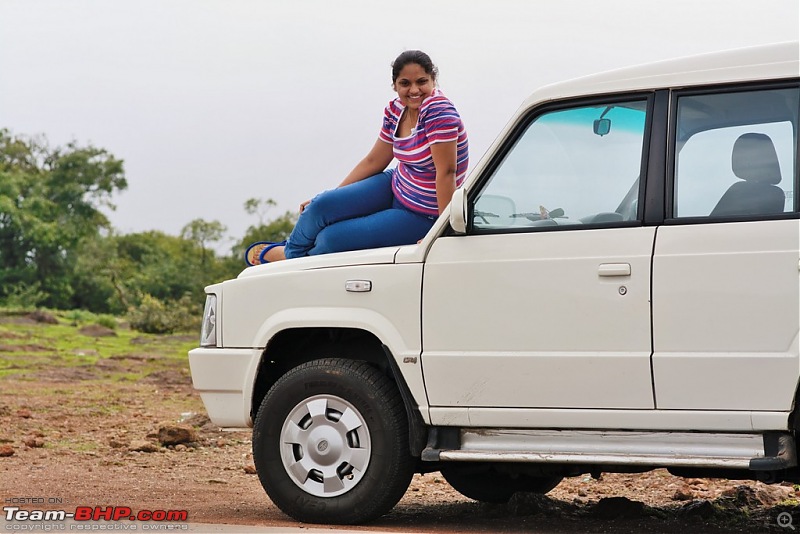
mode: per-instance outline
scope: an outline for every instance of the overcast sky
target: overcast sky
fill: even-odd
[[[122,233],[157,229],[175,235],[192,219],[217,220],[227,226],[229,236],[238,238],[258,219],[243,212],[243,202],[250,197],[272,198],[279,203],[268,216],[277,216],[324,189],[335,186],[371,147],[380,127],[383,108],[392,97],[390,63],[403,50],[417,48],[429,53],[440,69],[440,88],[454,101],[468,128],[473,166],[525,97],[541,85],[613,68],[715,50],[798,39],[800,28],[799,0],[516,0],[430,0],[426,3],[349,0],[0,0],[0,127],[22,135],[45,134],[53,146],[73,141],[104,148],[124,160],[129,189],[113,198],[118,210],[109,213],[113,226]]]

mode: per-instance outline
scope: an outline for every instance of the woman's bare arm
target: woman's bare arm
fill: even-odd
[[[456,187],[457,155],[457,141],[444,142],[431,144],[430,149],[436,171],[436,190],[438,209],[440,215],[444,209],[450,202]]]

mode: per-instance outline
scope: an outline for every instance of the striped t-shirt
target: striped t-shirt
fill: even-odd
[[[399,164],[393,172],[392,186],[395,197],[410,210],[432,216],[438,216],[438,206],[436,194],[436,171],[430,149],[432,143],[457,141],[457,156],[456,187],[460,186],[465,178],[468,165],[468,139],[463,123],[454,105],[438,89],[434,89],[433,93],[422,102],[416,128],[408,138],[396,138],[396,131],[404,106],[398,98],[389,103],[385,109],[383,124],[379,136],[381,140],[393,145],[393,153]]]

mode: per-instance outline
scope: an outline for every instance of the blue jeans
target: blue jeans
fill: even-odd
[[[388,170],[363,180],[321,193],[310,202],[300,215],[297,223],[289,237],[284,252],[287,259],[305,256],[416,243],[430,230],[436,217],[413,212],[399,203],[392,192],[392,171]]]

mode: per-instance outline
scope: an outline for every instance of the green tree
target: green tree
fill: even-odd
[[[127,187],[122,160],[117,159],[106,151],[92,146],[79,146],[74,142],[52,149],[44,139],[13,136],[7,129],[0,129],[0,281],[0,299],[6,299],[20,288],[39,288],[37,301],[29,304],[63,308],[72,308],[74,291],[71,278],[77,251],[83,241],[100,235],[101,231],[110,229],[109,221],[99,208],[105,206],[113,209],[110,199],[113,194]]]
[[[124,314],[135,301],[126,279],[136,267],[118,254],[118,237],[112,234],[84,240],[78,250],[72,276],[74,292],[73,301],[74,307],[100,313]]]
[[[258,224],[249,227],[246,234],[232,249],[233,255],[218,256],[210,246],[225,239],[226,228],[218,221],[194,220],[188,223],[178,237],[155,231],[117,235],[100,209],[104,207],[113,209],[110,198],[127,187],[122,162],[104,150],[72,143],[60,148],[51,148],[44,139],[13,136],[6,130],[0,130],[0,303],[68,309],[78,308],[101,313],[125,314],[143,328],[160,330],[184,328],[200,317],[205,285],[234,277],[244,268],[242,256],[247,245],[254,241],[279,241],[286,238],[294,227],[296,216],[289,212],[273,219],[267,219],[267,213],[277,205],[273,199],[248,199],[244,208],[249,214],[258,216]]]
[[[205,265],[200,264],[200,245],[182,237],[171,236],[159,231],[149,231],[122,235],[101,236],[94,240],[84,242],[75,265],[75,301],[77,306],[93,311],[120,314],[137,310],[146,304],[151,305],[156,302],[171,314],[175,305],[184,308],[193,301],[197,306],[196,314],[201,314],[205,286],[233,276],[241,270],[230,273],[227,269],[230,258],[216,258],[213,253],[209,254]]]
[[[253,215],[257,215],[259,219],[258,225],[262,227],[265,223],[265,218],[268,211],[277,205],[276,201],[270,198],[268,199],[250,198],[245,201],[244,206],[246,213]]]
[[[206,262],[207,248],[207,244],[218,242],[223,238],[227,228],[218,221],[206,221],[202,219],[195,219],[182,228],[181,237],[194,243],[201,249],[201,266],[205,266]]]

